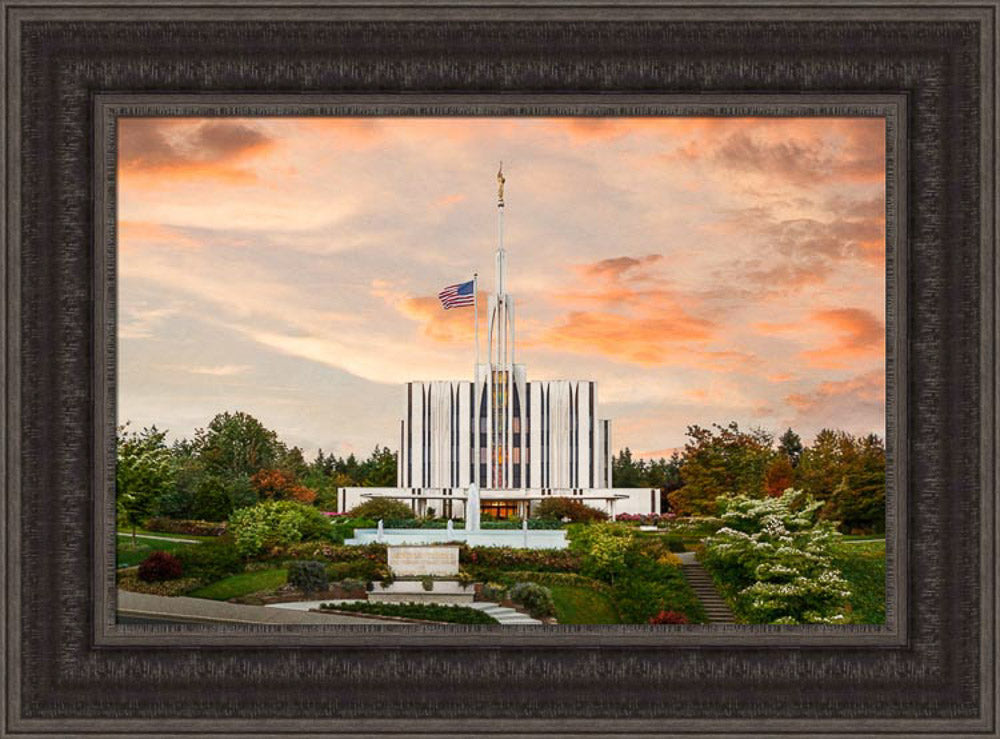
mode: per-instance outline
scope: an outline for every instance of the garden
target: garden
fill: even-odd
[[[509,604],[540,619],[563,624],[705,624],[708,615],[685,575],[685,568],[704,567],[738,623],[883,623],[885,618],[884,451],[881,440],[824,429],[808,447],[790,429],[777,440],[761,430],[745,431],[734,425],[688,429],[689,443],[669,460],[634,459],[627,448],[613,458],[614,485],[660,488],[662,513],[608,515],[578,501],[553,496],[532,506],[528,529],[565,529],[569,546],[565,551],[460,546],[461,579],[476,584],[479,599]],[[319,451],[312,462],[247,413],[220,413],[193,437],[167,444],[165,431],[119,429],[117,477],[119,587],[128,590],[257,604],[304,599],[352,599],[364,604],[373,583],[391,581],[384,545],[344,546],[356,528],[374,528],[380,519],[387,528],[446,529],[447,521],[432,509],[419,518],[408,505],[388,498],[375,498],[346,513],[335,513],[338,486],[391,486],[395,480],[395,454],[377,446],[368,458],[338,457]],[[521,519],[495,520],[483,513],[483,529],[520,529]]]

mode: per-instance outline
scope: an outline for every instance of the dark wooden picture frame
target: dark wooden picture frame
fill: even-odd
[[[927,3],[768,6],[734,2],[687,7],[676,4],[344,4],[324,2],[209,7],[187,4],[2,1],[5,45],[5,541],[5,734],[496,734],[996,734],[995,518],[996,514],[996,1],[940,7]],[[128,114],[251,114],[279,110],[310,114],[684,114],[869,114],[887,119],[887,353],[889,476],[889,616],[885,627],[692,627],[665,632],[646,627],[563,627],[542,631],[463,628],[123,626],[115,623],[111,568],[114,406],[114,120]]]

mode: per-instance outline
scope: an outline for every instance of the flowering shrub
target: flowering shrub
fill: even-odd
[[[499,571],[517,569],[522,570],[579,572],[581,564],[580,554],[566,550],[539,550],[517,549],[506,547],[471,547],[463,543],[459,548],[460,563],[473,568]]]
[[[270,501],[234,511],[229,520],[230,529],[238,552],[244,556],[252,556],[277,547],[283,547],[298,541],[322,538],[332,533],[329,520],[314,508],[291,501]]]
[[[183,568],[179,559],[170,553],[162,551],[153,551],[140,564],[138,568],[138,578],[146,582],[160,582],[180,578],[183,573]]]
[[[387,562],[387,548],[385,544],[375,543],[359,546],[347,546],[313,542],[297,542],[283,548],[280,555],[283,559],[321,559],[331,563],[373,563],[377,565],[385,566]]]
[[[690,623],[687,617],[684,613],[670,610],[663,610],[648,620],[648,623],[654,625],[682,625]]]
[[[802,492],[790,489],[777,498],[754,499],[743,495],[718,498],[724,527],[706,541],[701,561],[731,593],[737,613],[753,623],[846,623],[845,604],[851,594],[848,584],[833,564],[832,549],[839,536],[834,522],[818,520],[818,512],[823,504]]]

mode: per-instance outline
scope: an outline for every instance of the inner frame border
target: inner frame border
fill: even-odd
[[[814,95],[527,94],[509,95],[390,94],[384,95],[206,95],[94,94],[94,191],[95,257],[93,274],[95,359],[92,380],[94,399],[93,556],[93,639],[96,647],[299,646],[345,646],[384,649],[434,646],[591,648],[600,646],[662,648],[732,645],[743,647],[823,647],[846,646],[898,647],[907,645],[909,604],[907,526],[908,509],[907,378],[907,98],[906,94]],[[117,418],[117,328],[116,299],[117,119],[123,117],[306,117],[310,116],[411,117],[519,116],[524,117],[697,117],[881,117],[885,121],[886,287],[886,557],[886,624],[831,626],[693,625],[669,629],[632,625],[527,627],[286,625],[276,626],[208,624],[160,625],[116,624],[114,467]]]

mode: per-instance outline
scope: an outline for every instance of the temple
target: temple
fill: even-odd
[[[532,505],[551,496],[574,498],[610,514],[659,512],[658,488],[613,488],[611,421],[599,417],[598,386],[595,380],[562,380],[528,381],[525,365],[516,363],[515,302],[507,290],[507,256],[503,236],[505,180],[501,169],[497,176],[498,243],[495,258],[495,286],[488,300],[488,361],[480,362],[478,346],[473,380],[412,381],[405,384],[405,407],[398,431],[397,488],[340,488],[338,509],[345,511],[372,497],[390,497],[408,502],[417,516],[435,514],[449,518],[464,518],[468,487],[474,483],[479,487],[481,513],[499,518],[530,515]]]

